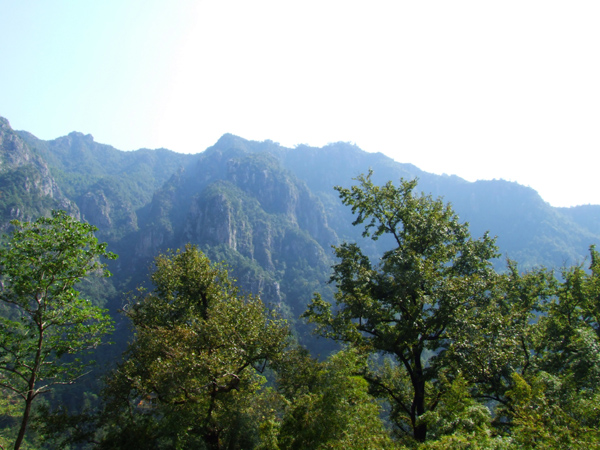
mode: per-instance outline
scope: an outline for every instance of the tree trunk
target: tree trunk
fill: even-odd
[[[26,399],[25,409],[23,415],[20,428],[15,444],[14,449],[19,450],[23,440],[27,426],[32,404],[34,397],[33,393],[35,384],[35,375],[32,376],[29,382],[29,387]]]
[[[415,366],[411,379],[414,391],[413,406],[413,436],[417,442],[425,442],[427,433],[427,425],[423,423],[417,425],[418,420],[425,412],[425,382],[422,364],[421,363],[421,353],[420,349],[414,351],[413,355],[414,355],[413,361]]]
[[[427,425],[423,423],[417,425],[418,420],[425,412],[425,381],[419,381],[414,384],[414,390],[415,390],[413,402],[414,410],[414,422],[413,437],[419,442],[425,442],[427,433]]]
[[[213,428],[209,428],[211,429],[206,430],[204,438],[205,442],[210,450],[219,450],[220,448],[219,430]]]
[[[41,358],[44,339],[44,329],[42,324],[38,322],[37,324],[39,332],[36,354],[33,368],[31,370],[31,375],[28,384],[28,388],[23,416],[19,433],[15,442],[14,450],[19,450],[23,440],[27,427],[33,401],[36,395],[35,392],[35,385],[41,363]]]
[[[423,423],[416,426],[413,431],[413,436],[417,442],[424,442],[426,441],[427,429],[427,424]]]
[[[220,450],[219,431],[216,425],[212,423],[212,412],[216,402],[217,391],[216,386],[216,382],[214,379],[211,392],[211,399],[208,411],[207,412],[207,416],[205,420],[204,435],[203,437],[205,442],[210,450]]]

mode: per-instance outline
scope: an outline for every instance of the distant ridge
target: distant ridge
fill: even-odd
[[[296,320],[316,290],[330,296],[332,286],[327,284],[332,258],[331,246],[344,240],[363,240],[353,225],[351,212],[341,204],[333,186],[351,186],[355,177],[372,169],[375,183],[419,178],[418,190],[451,202],[462,221],[469,221],[473,237],[488,232],[497,236],[501,253],[519,262],[522,269],[543,265],[554,269],[585,262],[589,246],[600,242],[600,206],[590,205],[571,208],[553,208],[531,188],[503,180],[469,182],[457,176],[429,174],[410,164],[400,164],[380,153],[368,153],[349,143],[333,143],[320,148],[302,145],[289,149],[271,141],[251,141],[226,133],[212,146],[198,154],[179,154],[166,149],[121,151],[109,145],[96,143],[91,135],[74,132],[46,142],[25,131],[14,131],[6,119],[0,118],[0,227],[7,231],[10,219],[29,220],[58,207],[99,227],[98,235],[121,258],[112,264],[114,292],[125,292],[144,282],[152,257],[169,248],[179,248],[189,242],[197,245],[214,260],[225,260],[242,286],[261,295],[268,303],[276,305],[295,325],[300,339],[305,339],[309,330]],[[361,242],[363,247],[373,258],[386,249],[386,240]],[[121,299],[116,297],[108,300],[110,308],[119,309]],[[506,266],[503,258],[496,265],[501,270]]]

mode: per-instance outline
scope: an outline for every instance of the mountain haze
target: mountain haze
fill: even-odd
[[[242,286],[263,296],[266,302],[277,306],[292,322],[303,311],[313,292],[320,291],[329,299],[332,287],[327,284],[332,258],[331,246],[343,240],[357,240],[374,258],[386,249],[386,241],[364,241],[353,225],[351,211],[340,203],[333,186],[351,186],[355,177],[372,169],[375,184],[419,178],[418,190],[451,202],[462,221],[468,221],[475,237],[487,231],[497,236],[501,253],[519,262],[522,268],[542,265],[554,268],[584,262],[590,245],[600,242],[600,206],[591,205],[568,208],[552,208],[533,189],[502,180],[468,182],[456,176],[439,176],[425,172],[410,164],[398,163],[380,153],[367,153],[354,145],[340,142],[317,148],[302,145],[289,149],[271,141],[258,142],[227,134],[199,155],[179,154],[165,149],[124,152],[95,142],[92,136],[76,132],[50,141],[41,140],[26,131],[13,131],[6,119],[0,119],[0,228],[7,230],[11,219],[29,220],[58,208],[97,226],[99,239],[107,241],[111,250],[121,256],[111,267],[115,292],[125,292],[144,282],[152,260],[159,252],[182,247],[189,242],[197,245],[213,260],[225,260]],[[119,308],[121,299],[113,298],[111,308]],[[501,270],[506,263],[499,259],[497,265]],[[299,335],[307,331],[298,323]]]

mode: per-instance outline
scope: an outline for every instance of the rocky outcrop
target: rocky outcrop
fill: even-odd
[[[155,195],[148,208],[148,213],[136,239],[134,254],[135,264],[168,248],[182,248],[187,242],[197,245],[218,260],[225,259],[229,262],[239,283],[246,289],[264,296],[267,301],[280,303],[285,296],[281,289],[280,280],[284,278],[287,270],[303,271],[308,268],[319,271],[326,277],[331,261],[329,247],[337,241],[336,233],[328,226],[324,209],[318,198],[311,194],[306,185],[282,167],[275,157],[267,154],[252,154],[238,148],[214,148],[199,157],[197,162],[172,177]]]
[[[99,228],[108,228],[112,225],[111,214],[111,209],[108,201],[103,191],[98,192],[89,192],[82,196],[79,202],[79,207],[84,219],[89,223],[93,224]]]
[[[23,141],[12,129],[9,122],[4,118],[0,117],[0,172],[5,172],[24,165],[29,164],[34,157],[29,149]]]
[[[241,230],[236,227],[234,215],[241,213],[237,210],[241,205],[233,205],[230,199],[223,192],[217,192],[213,194],[206,194],[195,197],[191,204],[184,227],[184,239],[192,242],[201,243],[213,246],[223,244],[250,257],[253,257],[251,245],[243,239],[238,243],[238,233],[243,234],[245,221],[241,221]]]
[[[62,209],[79,219],[79,212],[75,204],[66,198],[62,193],[51,173],[47,165],[40,156],[34,153],[18,134],[14,132],[6,119],[0,117],[0,210],[3,220],[2,229],[7,230],[6,221],[14,219],[23,220],[31,220],[42,215],[48,215],[51,209]]]
[[[257,199],[265,212],[275,214],[282,214],[295,221],[299,194],[299,186],[291,180],[289,175],[280,168],[266,155],[247,155],[227,161],[227,179],[246,193]]]

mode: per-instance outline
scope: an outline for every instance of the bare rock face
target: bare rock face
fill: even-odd
[[[239,148],[214,148],[198,156],[197,161],[175,174],[154,196],[146,210],[147,214],[140,218],[140,229],[134,237],[133,251],[125,257],[131,259],[131,265],[147,265],[147,260],[168,249],[182,248],[187,242],[196,245],[216,261],[226,260],[231,266],[233,274],[243,288],[261,296],[267,301],[277,304],[296,300],[286,294],[293,274],[315,272],[326,278],[331,262],[330,246],[337,242],[337,235],[328,225],[324,208],[320,200],[310,192],[306,185],[287,170],[272,155],[251,153]],[[307,284],[301,288],[296,285],[294,297],[310,298],[311,293],[300,293],[301,289],[309,290],[313,288]],[[97,198],[94,207],[99,207]]]
[[[51,176],[48,167],[42,160],[33,153],[25,143],[11,128],[9,122],[5,119],[0,117],[0,173],[6,173],[27,166],[31,166],[39,173],[40,177],[26,177],[22,186],[25,191],[30,193],[34,190],[39,191],[41,195],[53,197],[58,188],[54,180]]]
[[[141,235],[140,239],[137,243],[135,250],[135,259],[148,259],[158,255],[158,249],[162,249],[168,239],[167,234],[159,230],[152,229]]]
[[[202,194],[195,197],[190,206],[185,222],[183,237],[187,242],[193,242],[201,245],[216,246],[224,245],[250,259],[258,262],[260,266],[268,270],[273,270],[274,266],[271,256],[273,249],[273,226],[269,223],[267,218],[259,219],[255,217],[256,211],[260,215],[258,203],[255,199],[247,197],[234,186],[227,183],[218,183],[214,186],[209,186]]]
[[[29,149],[19,136],[15,134],[7,120],[1,117],[0,118],[0,172],[4,172],[29,163],[33,157]]]
[[[272,157],[266,154],[260,155],[253,154],[227,161],[227,178],[241,190],[256,199],[265,212],[271,214],[279,214],[302,229],[323,246],[328,246],[335,242],[337,238],[334,231],[328,226],[325,212],[320,200],[311,193],[305,184],[286,170]]]
[[[256,198],[267,213],[282,214],[287,215],[290,219],[295,220],[295,212],[299,197],[298,186],[291,182],[287,173],[280,170],[269,170],[269,167],[261,167],[257,161],[253,161],[254,158],[245,157],[227,161],[227,178],[242,190]]]
[[[0,117],[0,200],[3,219],[3,229],[7,229],[6,220],[32,220],[40,216],[49,214],[51,209],[63,209],[79,220],[79,211],[75,204],[63,195],[45,162],[27,146],[25,142],[14,131],[7,120]]]
[[[292,244],[296,249],[301,247],[322,246],[328,247],[336,241],[335,232],[328,227],[325,212],[319,200],[311,194],[305,184],[298,180],[271,156],[230,152],[230,158],[224,157],[225,152],[214,156],[221,162],[221,167],[214,171],[222,174],[224,179],[213,181],[192,199],[185,221],[184,234],[186,241],[211,246],[226,245],[259,264],[266,270],[276,270],[276,260],[281,261],[286,259],[283,255]],[[300,252],[302,259],[315,261],[323,256],[323,251],[316,252],[312,249]],[[202,174],[190,173],[187,177],[202,178]],[[194,171],[202,172],[202,166],[198,165]],[[207,164],[212,167],[215,163],[213,159]]]
[[[79,207],[85,221],[94,225],[100,229],[111,227],[112,223],[111,217],[111,210],[110,205],[103,191],[99,192],[89,192],[82,196],[79,202]]]
[[[254,258],[259,264],[267,270],[275,270],[275,265],[273,259],[273,254],[275,250],[276,239],[278,234],[270,224],[265,222],[256,222],[254,225],[254,229],[253,236],[255,245],[254,246]]]
[[[217,245],[224,244],[233,249],[238,251],[237,230],[234,223],[233,214],[233,208],[231,202],[224,194],[218,194],[207,198],[196,198],[192,201],[184,229],[184,233],[187,238],[194,242],[201,242],[211,245]]]

